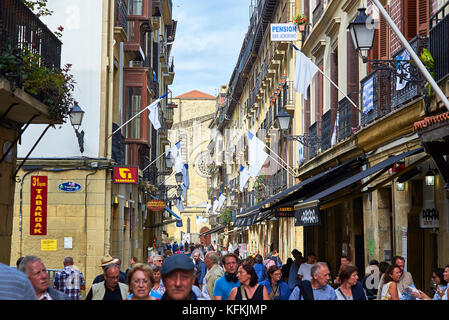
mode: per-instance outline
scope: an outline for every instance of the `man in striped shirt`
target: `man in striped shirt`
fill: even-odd
[[[35,300],[37,299],[35,291],[28,278],[25,274],[13,268],[0,263],[0,300]]]
[[[55,274],[53,285],[54,288],[64,293],[68,296],[70,300],[80,300],[80,290],[85,290],[85,280],[81,272],[73,266],[74,262],[72,257],[66,257],[63,262],[64,266],[63,270]]]

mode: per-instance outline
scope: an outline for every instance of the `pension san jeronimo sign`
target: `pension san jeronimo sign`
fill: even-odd
[[[320,216],[320,211],[318,206],[313,206],[315,207],[309,207],[295,210],[295,226],[315,226],[320,225],[321,221]]]

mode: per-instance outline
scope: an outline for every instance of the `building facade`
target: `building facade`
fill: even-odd
[[[156,192],[161,177],[158,173],[165,169],[162,162],[155,161],[165,148],[164,141],[173,117],[173,110],[168,107],[169,98],[163,99],[159,105],[159,119],[162,127],[156,132],[148,118],[147,106],[167,92],[174,76],[174,66],[169,47],[174,42],[176,25],[171,16],[171,1],[139,1],[105,0],[89,2],[89,6],[68,5],[76,14],[67,21],[75,21],[65,28],[64,40],[68,47],[75,47],[63,55],[63,60],[72,63],[78,86],[75,94],[80,105],[85,111],[84,122],[78,130],[84,134],[84,151],[80,149],[70,125],[63,125],[59,131],[52,132],[34,152],[33,157],[24,162],[19,172],[20,182],[16,186],[13,231],[13,242],[10,263],[14,264],[18,257],[31,254],[41,257],[49,269],[62,269],[62,257],[70,255],[86,278],[88,290],[95,276],[101,272],[100,258],[106,254],[121,258],[123,271],[127,268],[128,261],[135,255],[141,262],[146,259],[149,246],[153,248],[155,236],[161,235],[161,228],[147,228],[163,221],[163,213],[154,214],[147,209],[147,203]],[[32,234],[30,214],[35,194],[33,181],[47,180],[46,198],[47,232],[41,236]],[[56,13],[63,12],[66,5],[61,0],[49,3]],[[56,14],[46,23],[60,25]],[[30,149],[28,145],[23,145],[19,151],[19,157]],[[79,48],[81,42],[86,50],[80,53]],[[123,126],[142,110],[142,114]],[[77,38],[88,33],[90,37]],[[148,167],[151,162],[156,163],[154,167]],[[171,43],[167,46],[168,37]]]
[[[176,227],[173,223],[169,226],[167,231],[170,238],[179,242],[199,243],[203,242],[204,245],[210,245],[210,238],[201,238],[200,234],[210,230],[209,220],[206,216],[206,207],[209,175],[208,166],[210,159],[207,147],[210,140],[211,132],[209,125],[214,116],[215,112],[217,97],[196,90],[179,95],[171,101],[177,106],[174,112],[174,116],[173,125],[169,133],[169,139],[173,144],[180,140],[183,162],[188,165],[188,169],[190,186],[186,191],[186,199],[183,199],[183,208],[181,211],[173,205],[172,207],[179,212],[179,215],[182,219],[182,227]],[[174,179],[170,177],[168,184],[174,184]]]
[[[443,151],[446,134],[444,130],[445,108],[418,73],[417,81],[401,81],[396,65],[387,69],[385,60],[399,59],[408,60],[405,49],[372,1],[314,1],[260,1],[256,4],[235,70],[231,78],[223,107],[218,109],[213,125],[222,133],[222,142],[213,142],[212,153],[225,149],[232,165],[223,167],[212,180],[236,199],[228,206],[236,208],[227,232],[222,233],[222,245],[246,243],[245,253],[268,252],[279,248],[283,261],[290,256],[291,249],[296,248],[305,253],[314,252],[319,260],[328,262],[333,275],[337,274],[341,255],[347,255],[359,269],[362,276],[369,260],[390,261],[395,254],[406,257],[406,269],[412,273],[417,287],[429,290],[429,277],[433,268],[447,264],[447,178],[447,155]],[[447,5],[440,1],[407,1],[393,0],[381,2],[419,56],[426,47],[434,57],[440,87],[447,91],[444,49],[441,44],[445,18],[444,9]],[[309,85],[306,99],[293,90],[291,95],[288,90],[295,72],[296,52],[289,43],[272,41],[266,27],[269,23],[292,22],[297,12],[307,16],[306,28],[298,34],[300,41],[293,42],[319,69]],[[272,155],[256,179],[250,179],[247,186],[238,186],[240,165],[248,166],[247,139],[246,134],[226,135],[226,129],[241,128],[256,134],[267,146],[265,150]],[[348,27],[363,6],[376,23],[377,29],[367,63],[362,60],[353,43]],[[292,118],[288,131],[281,131],[275,118],[283,108]],[[275,160],[284,166],[278,171],[284,177],[266,171]],[[434,185],[424,182],[433,170]],[[294,168],[295,174],[290,176],[290,167]],[[267,129],[264,136],[260,129]]]

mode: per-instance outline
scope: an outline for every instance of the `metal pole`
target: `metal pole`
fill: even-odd
[[[339,87],[339,86],[334,83],[321,69],[317,67],[317,69],[331,84],[335,86],[335,88],[347,98],[350,103],[354,106],[357,111],[361,112],[361,111],[358,107],[347,95],[347,94],[342,91]],[[298,51],[301,51],[293,44],[292,43],[293,48]]]
[[[434,79],[432,77],[424,65],[403,35],[394,22],[388,14],[384,8],[378,0],[373,0],[373,2],[387,21],[391,28],[395,33],[398,37],[418,67],[438,96],[442,101],[445,105],[449,111],[449,101]]]

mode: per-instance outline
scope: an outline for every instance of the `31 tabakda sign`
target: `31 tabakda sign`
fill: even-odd
[[[138,182],[138,168],[136,167],[126,167],[116,166],[115,168],[114,166],[113,177],[113,182],[117,184],[137,184]]]
[[[48,182],[48,176],[31,176],[30,209],[30,235],[47,235],[47,204]]]

